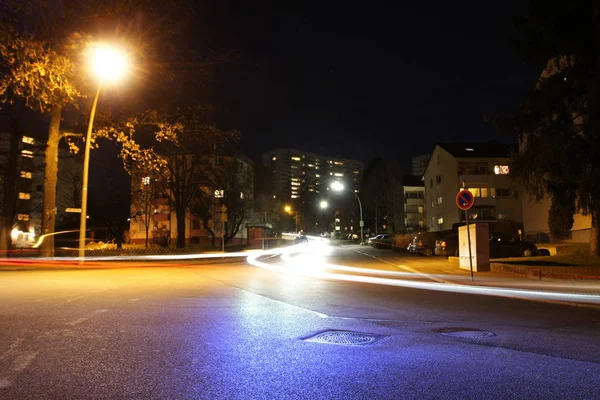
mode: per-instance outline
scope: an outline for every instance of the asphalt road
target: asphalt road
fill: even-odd
[[[600,309],[490,296],[456,293],[363,282],[348,282],[326,277],[317,278],[295,273],[298,268],[313,269],[318,261],[310,257],[294,257],[295,266],[274,255],[260,259],[279,269],[271,270],[250,265],[243,261],[219,264],[184,261],[169,265],[146,262],[142,266],[105,269],[97,262],[94,269],[44,269],[0,271],[0,399],[447,399],[600,399]],[[321,256],[338,264],[393,271],[396,267],[352,250],[336,247]],[[431,260],[405,259],[415,268]],[[427,277],[412,275],[405,278],[422,281]],[[370,276],[363,271],[356,276]]]

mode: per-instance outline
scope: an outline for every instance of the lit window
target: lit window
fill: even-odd
[[[318,178],[320,178],[321,175],[320,174],[316,174],[314,175]]]
[[[224,190],[220,190],[218,189],[214,191],[214,194],[215,198],[223,198],[224,196]]]
[[[438,225],[442,225],[444,221],[443,218],[444,217],[438,217],[437,221]]]
[[[443,200],[443,199],[440,195],[437,199],[437,203],[438,205],[442,204]]]
[[[32,178],[32,173],[28,171],[21,171],[20,174],[21,178],[30,179]]]
[[[338,177],[343,177],[343,173],[335,173],[334,175]]]
[[[22,150],[21,153],[23,157],[32,158],[33,158],[33,152],[29,150]]]
[[[504,175],[509,174],[509,166],[507,165],[495,165],[494,167],[494,171],[496,175]]]
[[[314,192],[314,189],[310,188],[309,191],[310,192]]]
[[[17,217],[18,220],[24,221],[28,221],[29,219],[29,215],[27,214],[18,214]]]
[[[26,136],[23,136],[22,138],[22,142],[28,144],[34,144],[34,139],[30,137]]]
[[[291,195],[291,198],[299,198],[299,196],[297,195]]]
[[[488,197],[488,188],[481,188],[481,197],[485,197],[484,198]]]
[[[343,165],[343,162],[341,162],[335,161],[334,164],[337,165]]]
[[[356,170],[352,172],[355,174],[359,174],[359,172],[360,171]]]
[[[244,193],[242,192],[240,192],[240,199],[244,199]]]
[[[150,177],[148,176],[142,178],[142,184],[145,185],[149,185],[150,183]]]
[[[474,197],[481,197],[481,192],[480,188],[469,188],[468,190],[472,193]]]
[[[293,156],[295,157],[291,157],[291,160],[296,161],[301,161],[301,158],[299,157]]]
[[[333,175],[332,171],[331,173],[330,171],[330,175]]]
[[[466,151],[472,152],[475,150],[472,148],[465,148]]]
[[[31,194],[30,193],[20,192],[19,193],[19,199],[26,200],[30,199],[31,198]]]
[[[340,223],[338,222],[340,222],[340,218],[336,218],[335,221],[336,222]]]

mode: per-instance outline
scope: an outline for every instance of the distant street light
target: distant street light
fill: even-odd
[[[91,54],[90,66],[99,79],[96,93],[92,105],[86,137],[83,166],[81,202],[80,228],[79,243],[79,257],[85,257],[85,252],[87,206],[88,184],[90,149],[91,136],[95,114],[99,96],[104,82],[116,81],[122,76],[126,69],[126,60],[123,54],[109,47],[95,47],[91,49]]]
[[[320,208],[322,209],[326,209],[328,206],[328,202],[326,201],[321,201],[320,204]]]
[[[358,195],[354,190],[353,192],[357,199],[359,204],[360,214],[360,223],[361,241],[362,244],[364,240],[363,231],[364,222],[363,219],[362,205],[360,199]],[[342,191],[345,189],[344,188],[343,184],[338,181],[336,181],[331,184],[331,189],[335,190],[336,191]]]
[[[297,211],[293,211],[291,206],[290,205],[286,205],[284,208],[285,212],[289,214],[294,216],[295,226],[295,232],[298,232],[298,215]]]

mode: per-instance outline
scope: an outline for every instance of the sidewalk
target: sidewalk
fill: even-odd
[[[351,244],[336,243],[343,247],[360,253],[378,260],[383,263],[393,265],[397,270],[411,272],[417,276],[422,275],[419,279],[439,282],[494,287],[547,290],[556,290],[600,295],[600,278],[597,267],[574,267],[579,270],[567,274],[562,270],[572,267],[547,267],[514,265],[492,262],[490,272],[473,272],[473,281],[471,277],[470,268],[464,269],[459,267],[458,259],[454,257],[450,259],[435,257],[418,256],[411,253],[399,252],[388,250],[374,250],[370,247]]]

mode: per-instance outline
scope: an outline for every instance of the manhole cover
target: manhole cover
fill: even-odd
[[[366,345],[371,344],[378,340],[381,336],[354,332],[344,331],[326,331],[305,339],[306,341],[329,344],[346,345]]]
[[[438,331],[439,334],[446,336],[456,337],[460,338],[475,339],[484,338],[496,336],[496,334],[492,332],[473,329],[457,328],[449,328]]]

